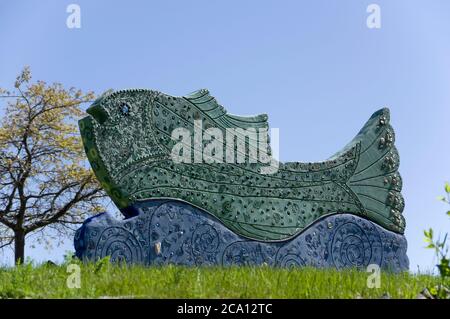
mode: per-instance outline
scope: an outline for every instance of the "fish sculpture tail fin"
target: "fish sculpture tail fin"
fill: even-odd
[[[358,134],[348,146],[349,147],[359,144],[359,156],[357,164],[353,174],[346,183],[358,198],[361,204],[363,212],[382,225],[386,225],[390,230],[403,233],[405,226],[405,220],[402,214],[404,207],[404,200],[401,194],[402,184],[402,180],[398,171],[399,165],[399,154],[394,144],[395,140],[395,134],[393,128],[389,123],[390,119],[390,113],[388,108],[383,108],[373,114]]]

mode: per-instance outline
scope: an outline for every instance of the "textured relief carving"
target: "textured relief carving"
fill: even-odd
[[[266,241],[286,239],[301,232],[320,218],[338,211],[353,214],[367,218],[387,229],[400,233],[404,233],[405,223],[402,214],[404,203],[401,194],[401,179],[398,172],[399,156],[394,144],[395,134],[389,123],[389,109],[382,109],[374,113],[356,137],[342,150],[326,161],[315,163],[280,163],[278,171],[273,174],[261,174],[263,163],[248,160],[243,163],[174,163],[170,156],[172,149],[178,141],[172,139],[171,132],[178,127],[194,132],[194,120],[202,121],[201,133],[205,135],[208,128],[217,128],[225,135],[229,128],[268,130],[267,115],[243,117],[228,114],[225,110],[207,90],[201,90],[185,97],[175,97],[151,90],[126,90],[107,94],[99,98],[88,110],[89,116],[80,121],[80,129],[88,158],[98,178],[115,203],[127,217],[135,214],[130,209],[137,201],[150,199],[167,198],[179,199],[208,211],[234,232],[247,238]],[[235,155],[241,152],[238,146],[225,143],[225,137],[220,141],[226,150],[231,148]],[[193,143],[190,147],[192,160],[199,151]],[[237,133],[246,143],[250,143],[242,133]],[[270,146],[266,155],[270,158]]]
[[[363,220],[359,220],[356,222],[350,222],[338,226],[334,232],[331,241],[331,253],[334,265],[338,268],[351,266],[358,267],[370,264],[381,264],[382,254],[382,245],[380,237],[372,224],[363,222]],[[372,236],[368,237],[370,233]]]
[[[348,214],[334,214],[318,221],[300,234],[281,242],[265,242],[250,240],[236,234],[224,226],[219,220],[208,213],[189,204],[176,201],[150,200],[135,204],[140,215],[121,221],[113,219],[107,214],[102,214],[88,220],[77,233],[76,238],[77,256],[85,260],[94,260],[107,256],[112,256],[113,261],[151,265],[175,264],[180,265],[221,265],[225,266],[238,265],[263,265],[284,267],[304,266],[346,268],[353,267],[365,269],[369,264],[377,264],[381,267],[395,271],[408,270],[408,259],[406,255],[406,241],[404,236],[384,229],[372,222],[357,216]],[[141,228],[141,232],[132,235],[128,229]]]
[[[406,242],[404,235],[405,221],[402,215],[405,204],[401,194],[402,180],[398,171],[399,156],[395,146],[395,133],[389,122],[389,110],[385,108],[374,113],[352,141],[328,160],[315,163],[288,162],[279,164],[278,169],[269,174],[261,174],[270,161],[260,161],[261,157],[272,160],[270,144],[254,153],[250,150],[257,139],[268,140],[268,118],[265,114],[249,117],[231,115],[204,89],[183,97],[175,97],[152,90],[125,90],[102,95],[87,111],[89,115],[78,123],[87,156],[99,181],[126,219],[118,222],[105,214],[88,219],[75,236],[76,254],[87,261],[111,255],[113,261],[158,265],[172,264],[191,265],[249,265],[333,267],[338,268],[365,267],[369,264],[378,264],[384,268],[397,271],[407,269]],[[202,158],[203,149],[211,146],[204,140],[196,141],[196,134],[207,135],[210,129],[217,129],[219,133],[213,140],[224,148],[223,162]],[[192,139],[182,140],[183,151],[189,151],[183,161],[176,163],[170,155],[179,141],[170,134],[180,128],[193,133]],[[227,135],[232,128],[233,138],[244,143],[229,144]],[[229,161],[243,155],[244,162]]]
[[[143,256],[142,248],[135,236],[124,228],[120,227],[109,227],[101,233],[97,242],[94,257],[95,258],[103,256],[111,256],[111,260],[114,262],[142,262]]]

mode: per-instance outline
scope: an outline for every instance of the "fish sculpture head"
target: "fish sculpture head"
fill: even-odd
[[[86,153],[97,178],[119,208],[123,208],[129,205],[128,195],[123,193],[123,187],[119,187],[122,172],[132,167],[137,163],[148,159],[152,160],[169,157],[168,151],[163,145],[166,141],[163,136],[159,142],[151,129],[152,108],[157,92],[149,90],[132,89],[113,92],[107,92],[98,98],[94,102],[86,111],[89,115],[79,121],[80,130]]]
[[[237,128],[261,130],[262,134],[267,134],[268,125],[266,114],[244,117],[229,114],[206,89],[196,91],[187,96],[177,97],[151,90],[141,89],[130,89],[103,93],[86,111],[89,115],[79,121],[80,131],[87,156],[96,175],[101,184],[120,210],[129,207],[136,199],[134,190],[140,187],[140,179],[136,179],[133,175],[133,169],[149,167],[158,162],[163,162],[173,164],[171,154],[178,141],[172,136],[175,129],[184,128],[189,132],[194,132],[194,123],[199,120],[205,129],[211,127],[221,129],[224,133],[227,128]],[[251,170],[259,165],[251,164]],[[270,146],[266,153],[270,154]],[[148,176],[143,179],[148,181]]]

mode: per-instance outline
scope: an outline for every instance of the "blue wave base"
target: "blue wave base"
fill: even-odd
[[[137,216],[119,221],[106,212],[87,219],[76,233],[74,243],[77,256],[86,261],[94,261],[110,255],[112,262],[125,262],[130,264],[161,265],[171,264],[192,266],[215,265],[229,266],[234,265],[263,265],[285,267],[294,266],[331,267],[339,269],[346,268],[365,268],[371,264],[376,264],[382,268],[395,272],[409,270],[409,261],[406,254],[407,244],[404,236],[387,230],[366,219],[349,214],[340,213],[328,216],[318,221],[296,236],[287,240],[278,242],[265,242],[252,240],[238,235],[227,228],[216,218],[200,209],[176,200],[147,200],[134,205],[133,210],[138,212]]]

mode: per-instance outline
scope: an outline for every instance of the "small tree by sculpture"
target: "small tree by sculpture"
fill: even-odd
[[[17,78],[12,92],[0,89],[0,95],[5,103],[0,110],[4,111],[0,125],[0,248],[14,243],[15,263],[23,262],[25,254],[25,239],[28,234],[41,230],[44,235],[51,228],[59,235],[67,234],[70,225],[82,222],[86,212],[100,209],[103,191],[92,172],[84,163],[85,157],[75,120],[81,114],[80,105],[94,98],[93,93],[84,93],[73,88],[67,90],[57,83],[49,85],[42,81],[31,83],[31,71],[26,67]]]

